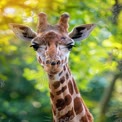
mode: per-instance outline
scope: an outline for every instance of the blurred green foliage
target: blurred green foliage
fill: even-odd
[[[77,1],[71,0],[22,0],[18,1],[12,0],[0,0],[0,5],[0,70],[0,122],[51,122],[52,118],[50,102],[48,90],[48,82],[46,74],[36,60],[35,52],[29,48],[29,43],[20,40],[16,38],[8,26],[8,23],[18,23],[25,24],[30,26],[36,30],[37,19],[37,15],[40,11],[47,12],[49,21],[53,24],[57,22],[59,17],[61,13],[66,12],[70,13],[70,26],[69,30],[71,30],[74,26],[83,24],[92,23],[96,23],[97,26],[88,39],[82,41],[82,43],[77,43],[71,53],[69,61],[70,66],[73,74],[76,80],[81,93],[87,105],[94,116],[95,122],[118,122],[122,121],[122,78],[122,22],[122,2],[118,0],[96,0],[98,1],[90,0],[75,0]],[[101,103],[106,100],[106,90],[110,88],[113,80],[114,84],[107,98],[109,100],[106,102]],[[106,107],[102,106],[105,103]],[[116,79],[116,75],[118,76]]]

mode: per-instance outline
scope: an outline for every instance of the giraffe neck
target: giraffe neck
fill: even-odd
[[[91,118],[91,116],[82,99],[79,92],[73,77],[72,76],[69,69],[68,65],[66,65],[62,68],[64,69],[59,73],[55,75],[48,75],[49,77],[49,82],[50,94],[52,109],[53,114],[53,118],[54,122],[93,122],[91,121],[93,120],[89,121],[89,118]]]

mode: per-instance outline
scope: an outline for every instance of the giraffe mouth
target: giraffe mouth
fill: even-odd
[[[50,71],[49,74],[56,74],[60,71]]]
[[[47,73],[51,75],[52,75],[56,74],[60,72],[60,70],[52,70],[54,71],[50,70],[47,70]]]
[[[46,65],[48,66],[44,67],[44,69],[47,73],[53,75],[51,74],[56,74],[60,72],[62,70],[61,66],[55,66],[49,65],[51,66]]]

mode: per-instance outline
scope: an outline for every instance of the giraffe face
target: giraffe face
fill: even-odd
[[[74,45],[74,40],[69,37],[68,34],[64,33],[57,33],[59,32],[52,30],[48,30],[50,31],[47,31],[43,33],[39,34],[31,41],[31,45],[34,49],[35,51],[36,49],[37,59],[40,64],[41,64],[45,71],[49,74],[55,74],[61,71],[64,64],[65,65],[68,61],[69,54],[71,50]]]
[[[9,24],[10,28],[12,29],[16,36],[20,38],[21,39],[26,40],[31,42],[31,47],[33,47],[37,54],[37,58],[39,62],[44,68],[45,71],[49,73],[47,74],[55,74],[59,72],[62,69],[63,65],[67,63],[69,54],[71,49],[73,46],[75,41],[80,41],[88,37],[90,33],[93,29],[95,26],[95,24],[90,24],[82,25],[75,27],[69,34],[68,31],[68,25],[69,15],[66,13],[62,14],[60,17],[58,24],[54,25],[50,25],[47,21],[47,17],[46,14],[41,12],[40,14],[39,12],[38,18],[37,33],[33,31],[30,27],[24,25],[18,24],[13,23]]]

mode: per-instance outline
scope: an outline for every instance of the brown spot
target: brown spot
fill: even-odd
[[[59,74],[60,77],[63,72],[62,70]]]
[[[60,82],[58,81],[56,81],[53,85],[56,90],[60,85]]]
[[[67,72],[66,74],[66,78],[68,81],[69,76]]]
[[[85,108],[86,114],[85,114],[90,122],[93,122],[93,117],[91,113],[89,111],[84,102],[82,98],[81,97],[82,104]],[[81,117],[81,119],[82,119],[82,118]],[[81,122],[82,122],[82,121],[81,120]]]
[[[76,84],[73,78],[72,79],[74,87],[76,93],[78,94],[79,92],[77,88]]]
[[[72,110],[69,111],[64,115],[59,118],[59,122],[70,122],[70,119],[71,121],[74,117],[73,107]]]
[[[77,97],[74,99],[74,108],[76,115],[81,113],[83,109],[82,107],[81,98]]]
[[[61,98],[59,99],[58,99],[56,103],[56,107],[59,111],[65,108],[66,104],[65,106],[65,100]]]
[[[54,97],[54,96],[50,91],[50,96],[52,100]]]
[[[69,80],[68,85],[69,91],[72,96],[73,93],[73,88],[71,80]]]
[[[61,83],[63,84],[65,81],[65,77],[63,76],[60,80]]]
[[[86,114],[88,115],[88,117],[89,121],[93,122],[94,120],[94,119],[91,113]]]
[[[66,71],[66,67],[65,66],[63,67],[64,71]]]
[[[61,98],[56,101],[56,107],[59,111],[65,108],[65,106],[70,104],[72,100],[71,96],[70,95],[66,95],[64,99]]]
[[[84,116],[80,119],[80,122],[88,122],[89,121],[86,115]]]
[[[54,79],[54,75],[52,75],[48,74],[49,79],[53,79],[52,80]]]
[[[38,61],[40,62],[38,63],[42,63],[42,61],[40,57],[39,57]]]
[[[72,99],[70,95],[66,95],[65,98],[65,103],[67,106],[71,103]]]
[[[67,88],[67,86],[63,86],[65,87],[61,87],[63,88],[55,93],[58,95],[59,95],[64,92]]]
[[[87,108],[85,116],[81,117],[80,122],[89,122],[87,121],[93,122],[93,117],[89,111],[88,110]]]
[[[59,95],[63,92],[60,90],[56,92],[56,95]]]

